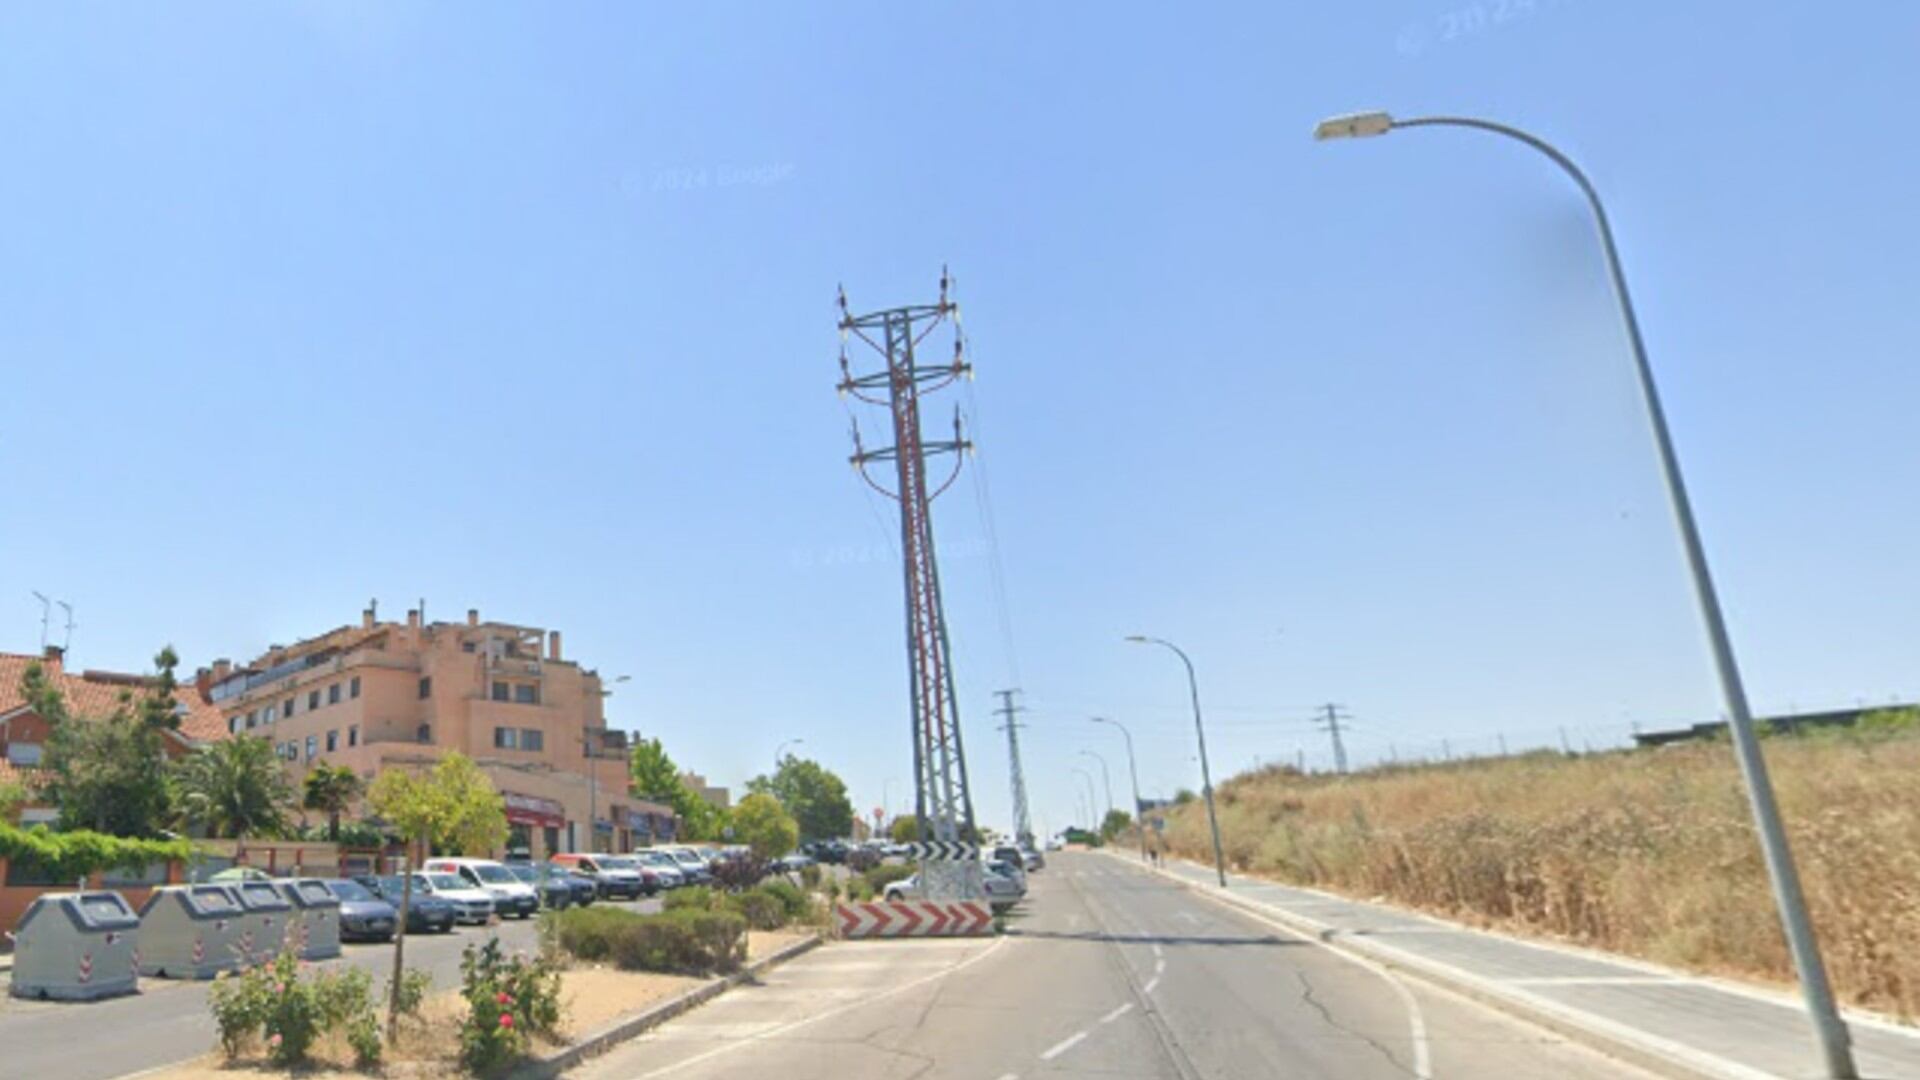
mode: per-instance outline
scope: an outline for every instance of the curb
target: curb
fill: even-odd
[[[735,986],[750,980],[763,972],[822,944],[822,937],[816,933],[751,963],[734,973],[716,978],[586,1035],[561,1050],[521,1065],[509,1074],[517,1080],[556,1077],[588,1058],[635,1037],[707,1002]]]
[[[1316,920],[1222,890],[1207,889],[1163,869],[1140,868],[1205,897],[1262,917],[1338,951],[1346,952],[1462,996],[1650,1072],[1677,1080],[1762,1080],[1780,1075],[1755,1069],[1558,1004],[1514,988],[1499,986],[1446,964],[1414,956],[1393,947],[1354,938]]]

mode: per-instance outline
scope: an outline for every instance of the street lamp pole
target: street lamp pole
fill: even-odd
[[[800,745],[804,743],[804,738],[797,738],[783,741],[778,745],[774,759],[774,774],[778,773],[781,761],[784,760],[784,753],[787,747],[793,745]]]
[[[1119,729],[1124,738],[1128,756],[1129,772],[1132,789],[1134,822],[1139,841],[1143,862],[1148,861],[1147,845],[1145,837],[1145,823],[1137,776],[1137,765],[1129,730],[1117,721],[1102,717],[1090,717],[1092,722],[1110,725]]]
[[[1085,804],[1088,810],[1087,816],[1090,821],[1097,814],[1098,804],[1092,774],[1086,770],[1075,767],[1071,771],[1078,775],[1086,783]],[[1097,828],[1090,828],[1089,831],[1097,835]]]
[[[1441,116],[1396,120],[1383,111],[1332,118],[1316,127],[1316,139],[1382,135],[1398,127],[1447,126],[1481,130],[1516,140],[1545,155],[1569,175],[1588,200],[1632,352],[1638,384],[1650,425],[1667,494],[1681,539],[1698,607],[1707,632],[1738,761],[1743,776],[1776,903],[1828,1075],[1837,1080],[1853,1080],[1857,1075],[1847,1030],[1837,1010],[1752,719],[1750,708],[1672,441],[1606,213],[1594,186],[1571,159],[1542,139],[1514,127],[1477,118]]]
[[[1177,646],[1167,640],[1139,635],[1131,635],[1125,639],[1132,643],[1160,645],[1174,652],[1183,661],[1188,678],[1195,721],[1203,783],[1203,794],[1208,815],[1219,886],[1223,888],[1227,885],[1224,867],[1224,857],[1207,755],[1204,731],[1194,668],[1188,655]]]
[[[1114,809],[1111,793],[1110,773],[1103,757],[1094,751],[1083,749],[1078,753],[1090,757],[1099,763],[1101,770],[1102,783],[1106,798],[1107,812],[1110,816]]]
[[[597,764],[604,746],[604,735],[607,730],[603,708],[603,714],[599,728],[587,728],[583,733],[583,747],[588,764],[587,768],[589,784],[588,852],[597,851]],[[603,686],[599,691],[603,701],[613,696],[614,691]],[[620,675],[612,680],[613,685],[630,681],[631,675]]]

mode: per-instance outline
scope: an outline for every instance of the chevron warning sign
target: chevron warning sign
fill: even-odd
[[[913,860],[954,861],[979,861],[981,848],[977,845],[954,841],[928,841],[909,844],[909,858]]]
[[[985,901],[944,902],[908,900],[904,901],[879,901],[838,905],[837,913],[842,938],[874,938],[980,936],[992,933],[991,907]]]

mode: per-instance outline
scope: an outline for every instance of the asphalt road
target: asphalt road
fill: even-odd
[[[908,1077],[969,1077],[1005,1080],[1036,1076],[1373,1078],[1533,1076],[1598,1080],[1638,1076],[1631,1069],[1443,992],[1409,984],[1129,866],[1098,855],[1058,854],[1031,879],[1033,891],[1008,936],[983,940],[848,942],[817,950],[574,1071],[575,1080],[776,1076],[784,1080],[890,1080]]]
[[[56,1080],[106,1080],[197,1057],[217,1047],[217,1034],[206,1003],[208,982],[144,978],[139,994],[90,1003],[55,1003],[0,997],[0,1076]],[[436,989],[458,988],[460,954],[465,945],[498,935],[505,947],[533,949],[535,942],[534,921],[516,920],[488,928],[462,927],[449,934],[412,934],[406,940],[406,965],[431,972]],[[393,947],[389,944],[344,944],[342,957],[321,966],[352,964],[372,972],[376,994],[382,992],[392,968]],[[658,899],[615,905],[643,911],[659,909]]]

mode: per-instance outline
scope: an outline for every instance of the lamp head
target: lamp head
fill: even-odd
[[[1378,136],[1387,133],[1393,126],[1393,120],[1385,110],[1341,115],[1324,120],[1315,127],[1314,136],[1316,140]]]

